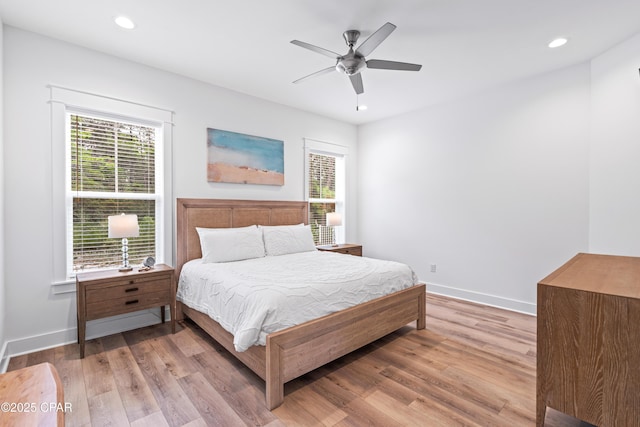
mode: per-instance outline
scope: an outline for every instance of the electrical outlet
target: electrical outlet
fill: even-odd
[[[436,273],[437,269],[437,265],[435,264],[430,264],[430,272],[435,273]]]

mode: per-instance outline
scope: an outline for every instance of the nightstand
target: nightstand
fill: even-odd
[[[152,269],[145,271],[120,272],[115,270],[81,273],[76,276],[78,339],[80,346],[80,357],[84,358],[86,326],[87,321],[156,307],[160,307],[161,319],[164,324],[165,318],[165,306],[170,305],[171,325],[172,333],[175,333],[176,297],[176,287],[173,268],[163,264],[159,264]]]
[[[321,251],[327,251],[353,255],[356,256],[362,256],[362,245],[350,244],[340,244],[338,245],[327,245],[317,246],[317,249]]]

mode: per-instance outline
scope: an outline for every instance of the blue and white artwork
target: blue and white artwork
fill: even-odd
[[[208,157],[207,174],[209,182],[218,182],[275,185],[284,185],[284,145],[283,141],[215,129],[207,128],[207,143]]]

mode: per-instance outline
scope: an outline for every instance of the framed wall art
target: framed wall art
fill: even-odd
[[[207,135],[207,176],[209,182],[238,183],[272,185],[284,185],[284,141],[216,129],[207,128]]]

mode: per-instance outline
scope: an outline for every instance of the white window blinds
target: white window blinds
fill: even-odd
[[[307,183],[306,181],[307,197],[309,204],[309,220],[315,243],[319,245],[331,244],[344,238],[344,226],[338,228],[327,226],[326,214],[332,212],[342,213],[343,225],[345,221],[345,198],[346,184],[345,180],[346,162],[346,148],[341,146],[312,140],[305,140]]]
[[[326,218],[326,214],[332,212],[336,212],[335,186],[336,158],[332,156],[319,154],[311,152],[308,160],[309,168],[309,224],[310,224],[315,243],[319,245],[329,244],[335,242],[334,227],[327,227]]]
[[[156,257],[157,207],[161,197],[156,160],[156,147],[160,132],[160,128],[145,124],[69,112],[67,116],[68,154],[67,255],[69,273],[117,266],[122,262],[121,239],[109,239],[107,231],[107,216],[123,213],[137,215],[140,228],[140,237],[129,239],[129,260],[132,265],[139,264],[148,256]]]

